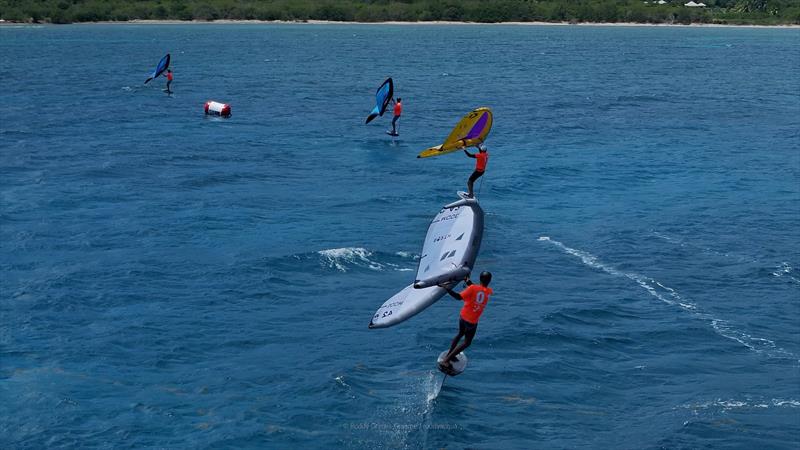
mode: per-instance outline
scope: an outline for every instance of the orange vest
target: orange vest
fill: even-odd
[[[462,319],[473,324],[477,324],[481,315],[493,292],[492,289],[478,284],[472,284],[463,291],[460,294],[464,302],[460,315]]]
[[[479,151],[476,155],[476,165],[475,170],[481,172],[485,171],[489,156],[488,152],[481,152]]]
[[[398,103],[395,103],[393,111],[395,116],[400,116],[402,112],[402,103],[400,102],[396,102]]]

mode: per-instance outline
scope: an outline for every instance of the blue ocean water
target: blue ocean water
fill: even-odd
[[[800,422],[800,29],[525,26],[247,25],[0,26],[0,76],[4,81],[0,137],[0,445],[4,448],[84,447],[235,448],[798,448]],[[482,318],[466,372],[440,386],[434,360],[456,332],[459,304],[447,297],[414,319],[391,329],[369,330],[367,324],[380,303],[411,281],[428,221],[463,187],[474,163],[459,153],[420,161],[416,152],[441,142],[461,115],[484,104],[495,111],[488,171],[477,192],[488,219],[476,270],[492,270],[495,295]],[[374,89],[389,75],[405,106],[398,140],[385,135],[390,116],[362,124],[374,103]],[[171,51],[174,96],[163,94],[164,79],[141,85],[160,57]],[[208,99],[232,104],[231,119],[204,118],[202,106]]]

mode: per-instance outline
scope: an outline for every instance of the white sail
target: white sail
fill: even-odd
[[[483,229],[483,212],[475,199],[461,199],[442,208],[430,225],[426,237],[414,287],[422,288],[452,281],[458,281],[470,273],[476,257]],[[478,246],[472,242],[477,239]]]
[[[370,328],[380,328],[394,325],[410,318],[434,303],[446,293],[438,284],[456,284],[471,272],[480,246],[483,232],[484,214],[475,198],[467,198],[454,202],[443,207],[430,224],[425,240],[415,282],[393,296],[380,307],[370,322]]]

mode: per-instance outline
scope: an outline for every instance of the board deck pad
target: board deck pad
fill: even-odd
[[[458,361],[452,363],[452,370],[446,371],[439,366],[439,363],[443,362],[444,358],[449,352],[449,350],[446,350],[441,353],[437,359],[437,368],[444,373],[451,376],[456,376],[462,373],[465,369],[467,365],[468,359],[466,355],[462,352],[457,355]]]
[[[387,134],[391,136],[395,136],[395,137],[399,136],[399,133],[394,133],[390,130],[387,130],[386,133]]]

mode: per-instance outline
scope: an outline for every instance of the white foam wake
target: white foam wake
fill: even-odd
[[[795,283],[800,284],[800,278],[794,277],[794,270],[792,266],[787,262],[781,262],[775,269],[772,273],[775,277],[782,278],[780,277],[785,277],[789,280]]]
[[[409,271],[413,271],[412,268],[389,262],[379,262],[373,253],[365,248],[357,247],[347,247],[343,248],[338,248],[322,250],[317,252],[320,256],[322,265],[347,273],[348,267],[365,267],[372,270],[379,271],[386,270]],[[414,255],[406,252],[397,252],[396,256],[407,259],[415,259]]]
[[[742,400],[717,398],[709,401],[694,403],[688,403],[679,406],[682,408],[695,410],[718,409],[724,411],[740,409],[747,409],[756,408],[760,409],[777,408],[796,408],[800,407],[800,401],[792,399],[772,398],[774,399],[757,399],[747,398]]]
[[[749,334],[737,329],[728,322],[701,311],[695,304],[682,296],[674,289],[667,286],[652,278],[635,273],[622,271],[601,261],[595,256],[587,252],[571,248],[546,236],[539,236],[538,241],[550,243],[566,253],[579,258],[586,265],[615,276],[625,277],[634,282],[647,291],[652,296],[667,304],[679,307],[693,316],[709,323],[716,333],[728,339],[733,340],[754,351],[771,357],[790,358],[796,358],[792,353],[776,346],[774,341],[762,338],[754,337]]]
[[[732,252],[721,252],[707,246],[687,242],[685,239],[671,236],[661,232],[653,232],[652,235],[662,240],[681,247],[694,249],[706,254],[713,255],[717,257],[732,258],[741,263],[749,263],[764,267],[774,264],[763,261],[751,256],[739,254]],[[800,279],[796,274],[793,267],[787,262],[783,261],[776,265],[772,272],[773,276],[787,280],[795,284],[800,284]]]
[[[697,310],[697,306],[681,297],[674,289],[670,288],[651,278],[642,276],[635,273],[623,272],[611,266],[599,261],[597,257],[586,252],[568,247],[560,242],[553,240],[546,236],[541,236],[537,240],[549,242],[559,248],[566,253],[580,258],[584,264],[612,275],[624,277],[633,281],[646,290],[649,294],[662,301],[670,305],[676,305],[688,310]]]
[[[462,430],[459,423],[433,423],[436,400],[441,391],[442,374],[435,370],[428,370],[424,372],[405,372],[393,387],[391,397],[394,401],[385,403],[371,413],[374,419],[366,424],[371,433],[378,435],[382,445],[372,447],[405,448],[429,448],[427,441],[430,430]]]
[[[369,258],[373,253],[364,248],[356,247],[349,247],[345,248],[337,248],[318,251],[318,253],[329,267],[333,268],[346,273],[348,264],[356,264],[360,263],[365,264],[373,270],[379,270],[383,267],[379,264],[373,263]]]

